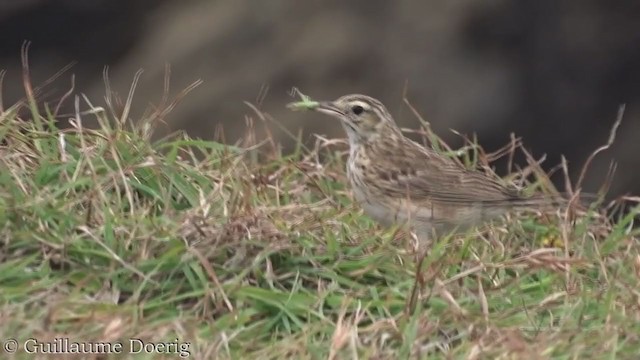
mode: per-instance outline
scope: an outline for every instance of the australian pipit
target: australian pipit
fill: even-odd
[[[452,159],[419,144],[404,136],[391,115],[380,101],[368,96],[355,94],[343,96],[332,102],[316,102],[304,97],[302,102],[293,103],[288,106],[293,109],[312,109],[332,116],[339,119],[348,137],[350,149],[347,167],[347,174],[356,200],[368,215],[385,226],[394,224],[405,225],[415,232],[419,240],[421,252],[425,251],[434,234],[441,235],[454,230],[461,230],[501,216],[510,209],[539,206],[557,201],[544,196],[526,197],[518,190],[478,170],[467,169]]]

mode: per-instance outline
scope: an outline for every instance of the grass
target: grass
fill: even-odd
[[[440,237],[423,264],[424,289],[413,312],[406,305],[416,278],[411,237],[399,229],[381,229],[354,207],[344,182],[344,143],[319,139],[310,150],[301,145],[291,154],[280,154],[272,140],[257,144],[250,132],[238,147],[176,135],[152,142],[150,132],[175,103],[149,113],[134,126],[121,111],[97,108],[78,98],[70,129],[57,129],[53,107],[39,101],[28,85],[26,100],[0,110],[0,340],[16,339],[21,346],[15,358],[33,358],[21,348],[29,338],[42,344],[65,338],[70,342],[123,343],[125,354],[131,338],[167,346],[153,353],[127,354],[125,359],[180,358],[180,344],[190,344],[184,353],[192,358],[315,359],[371,358],[378,359],[426,358],[483,359],[549,358],[560,359],[631,359],[640,357],[640,262],[638,232],[632,223],[640,211],[629,199],[629,211],[608,217],[603,210],[519,214],[467,234]],[[509,178],[529,187],[548,189],[548,179],[533,165],[516,172]],[[455,153],[472,166],[492,157],[471,145]],[[89,117],[101,125],[95,130],[82,126]],[[81,358],[106,358],[87,354]]]

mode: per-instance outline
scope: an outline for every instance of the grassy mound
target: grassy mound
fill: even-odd
[[[56,128],[55,107],[36,102],[32,91],[24,102],[0,110],[0,339],[16,339],[22,348],[30,337],[43,343],[65,338],[71,342],[122,343],[127,350],[131,339],[177,345],[150,353],[129,354],[130,358],[180,358],[179,344],[190,343],[186,351],[193,358],[315,359],[332,358],[602,358],[636,358],[640,350],[640,265],[638,230],[632,227],[637,207],[613,219],[594,209],[521,214],[466,234],[440,238],[423,264],[421,280],[426,284],[414,311],[408,311],[407,302],[415,281],[412,238],[399,229],[381,229],[352,205],[344,174],[344,142],[319,139],[311,150],[303,147],[283,156],[271,142],[255,143],[250,135],[238,148],[176,135],[155,142],[149,139],[155,121],[164,117],[164,110],[152,112],[133,127],[124,113],[93,107],[79,98],[68,129]],[[533,165],[513,174],[511,180],[530,187],[549,187],[543,175]],[[474,145],[454,152],[471,165],[491,158]],[[91,130],[82,125],[90,118],[101,126]]]

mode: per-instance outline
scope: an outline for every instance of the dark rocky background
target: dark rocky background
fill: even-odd
[[[270,88],[261,108],[293,131],[302,126],[307,131],[342,137],[338,124],[311,114],[302,116],[288,112],[283,105],[291,100],[287,92],[293,85],[317,99],[332,99],[347,93],[360,92],[382,99],[403,125],[417,127],[416,119],[402,105],[403,88],[407,88],[408,98],[439,134],[455,144],[460,143],[448,128],[467,134],[477,133],[481,144],[493,151],[508,141],[511,131],[522,137],[535,155],[548,154],[547,167],[554,166],[565,153],[575,176],[589,153],[605,142],[620,102],[628,105],[615,147],[595,162],[586,187],[593,192],[601,182],[612,158],[619,163],[612,194],[640,193],[640,3],[636,0],[609,2],[603,0],[447,1],[434,2],[366,0],[344,2],[277,0],[264,1],[68,0],[0,0],[0,68],[8,70],[3,91],[5,105],[23,96],[20,78],[20,47],[24,40],[31,40],[30,58],[34,82],[42,81],[73,60],[77,92],[84,92],[100,106],[104,93],[102,67],[109,65],[113,88],[125,95],[136,69],[145,69],[135,102],[138,112],[161,99],[165,63],[171,64],[174,93],[200,77],[205,83],[189,95],[167,120],[165,132],[184,128],[194,136],[211,137],[217,124],[223,123],[230,143],[241,135],[249,111],[242,100],[255,101],[264,85]],[[55,99],[67,91],[71,78],[67,74],[50,87],[44,97]]]

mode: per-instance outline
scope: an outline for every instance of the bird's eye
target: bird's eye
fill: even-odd
[[[363,113],[364,112],[364,108],[362,106],[358,105],[354,105],[351,109],[352,111],[355,115],[359,115]]]

